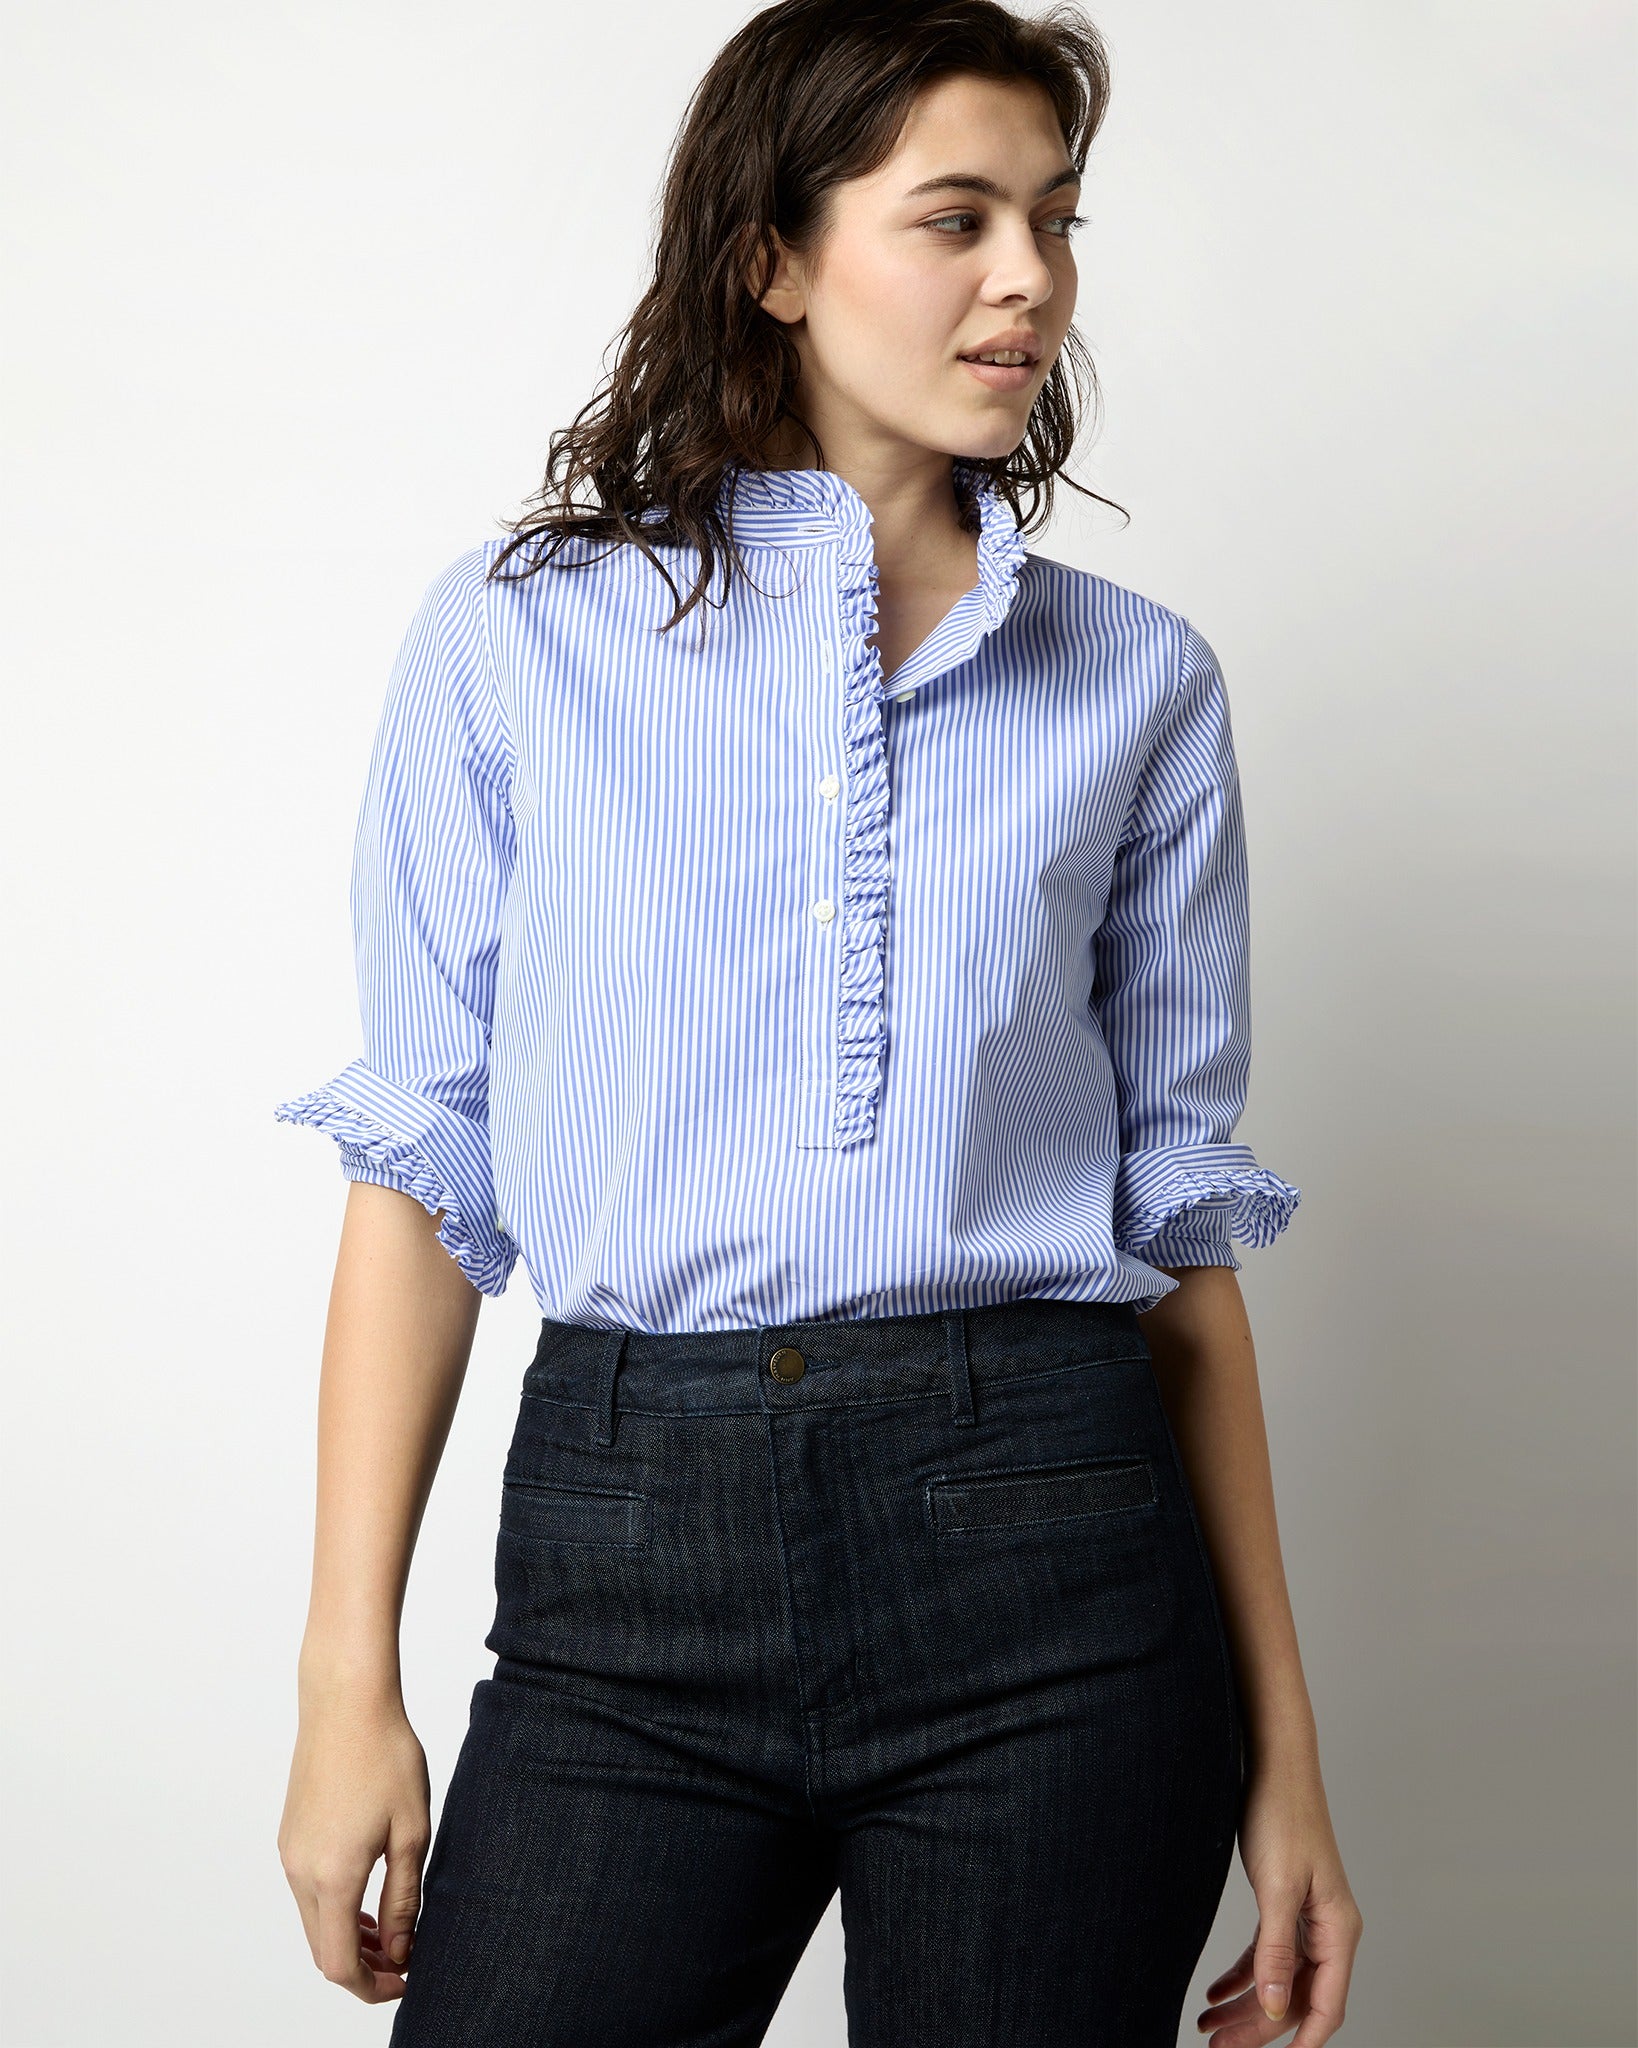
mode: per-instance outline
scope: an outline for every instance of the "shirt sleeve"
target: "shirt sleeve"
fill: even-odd
[[[501,1295],[518,1254],[496,1213],[488,1113],[489,1051],[502,918],[516,848],[509,796],[514,756],[491,665],[482,601],[486,550],[480,546],[450,565],[429,586],[395,657],[375,737],[355,836],[350,898],[364,1052],[327,1082],[274,1108],[277,1120],[312,1126],[337,1140],[343,1176],[399,1189],[439,1216],[438,1238],[476,1289]]]
[[[1250,1057],[1248,876],[1240,791],[1227,694],[1217,658],[1208,643],[1185,620],[1179,674],[1141,775],[1114,871],[1105,919],[1097,934],[1092,1002],[1115,1070],[1122,1151],[1115,1183],[1113,1234],[1118,1248],[1155,1266],[1223,1265],[1240,1270],[1230,1239],[1266,1246],[1287,1226],[1301,1191],[1258,1163],[1249,1147],[1231,1141],[1246,1098]]]

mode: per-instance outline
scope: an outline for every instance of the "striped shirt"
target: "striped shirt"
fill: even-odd
[[[983,471],[958,460],[955,480],[979,512],[978,581],[889,679],[874,646],[878,584],[870,509],[833,471],[728,469],[718,495],[746,568],[664,635],[673,595],[639,548],[574,540],[534,575],[486,577],[504,540],[473,546],[433,578],[392,665],[357,820],[351,893],[363,1055],[273,1113],[332,1135],[344,1176],[402,1190],[440,1218],[438,1237],[477,1290],[498,1297],[521,1256],[543,1316],[580,1325],[685,1332],[934,1311],[1036,1296],[1152,1305],[1177,1285],[1159,1266],[1239,1265],[1230,1240],[1264,1246],[1286,1226],[1301,1194],[1233,1140],[1249,1075],[1248,873],[1228,701],[1215,653],[1186,618],[1100,577],[1028,552],[1013,512]],[[680,591],[698,571],[690,549],[660,547]]]

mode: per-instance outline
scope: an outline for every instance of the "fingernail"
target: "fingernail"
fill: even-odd
[[[401,1963],[407,1958],[411,1943],[411,1936],[406,1933],[400,1933],[393,1938],[389,1948],[394,1961]]]
[[[1281,1983],[1268,1983],[1265,1987],[1263,2003],[1266,2015],[1272,2019],[1280,2019],[1285,2013],[1288,2001],[1288,1987]]]

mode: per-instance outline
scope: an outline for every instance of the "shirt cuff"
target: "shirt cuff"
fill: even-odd
[[[1260,1165],[1249,1147],[1235,1144],[1196,1144],[1140,1150],[1122,1155],[1116,1177],[1113,1224],[1117,1248],[1153,1263],[1228,1263],[1223,1258],[1165,1257],[1163,1253],[1180,1248],[1227,1250],[1231,1237],[1256,1247],[1269,1244],[1284,1230],[1301,1199],[1301,1190]]]
[[[375,1071],[357,1059],[325,1085],[276,1106],[277,1120],[308,1125],[333,1137],[341,1149],[342,1172],[349,1179],[370,1179],[412,1195],[432,1215],[441,1212],[438,1239],[478,1292],[502,1295],[518,1251],[501,1228],[495,1203],[487,1126]]]
[[[1233,1199],[1228,1194],[1201,1199],[1159,1229],[1144,1245],[1141,1255],[1145,1263],[1163,1267],[1218,1265],[1241,1271],[1241,1264],[1231,1248]]]

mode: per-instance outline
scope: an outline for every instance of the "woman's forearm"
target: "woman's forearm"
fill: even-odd
[[[1252,1758],[1317,1751],[1313,1712],[1302,1668],[1279,1541],[1269,1453],[1252,1334],[1236,1274],[1228,1267],[1165,1268],[1181,1285],[1141,1318],[1163,1402],[1183,1459],[1215,1575],[1244,1705],[1248,1754]]]
[[[298,1670],[304,1702],[342,1691],[399,1692],[398,1628],[413,1549],[464,1378],[482,1299],[436,1238],[436,1221],[412,1197],[372,1183],[350,1183],[325,1331],[318,1405],[317,1489],[311,1598]]]

